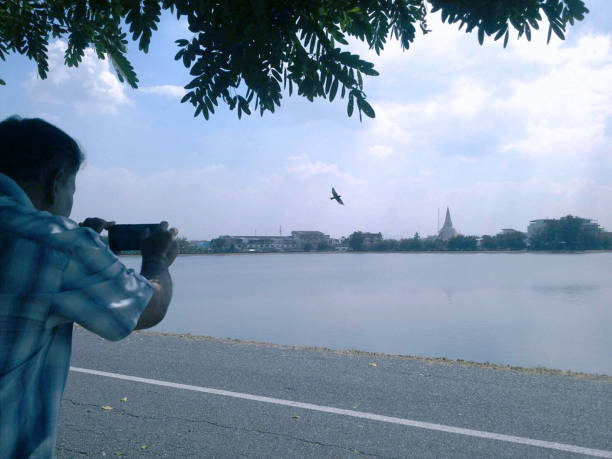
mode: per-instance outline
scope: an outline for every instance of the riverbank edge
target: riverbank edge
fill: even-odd
[[[272,251],[252,252],[229,252],[225,253],[215,252],[199,253],[185,252],[177,254],[180,256],[224,256],[253,255],[284,255],[307,254],[311,255],[324,254],[423,254],[556,254],[561,255],[566,254],[574,254],[579,255],[583,254],[612,253],[612,250],[585,250],[581,251],[541,250],[449,250],[431,251],[403,251],[395,250],[393,251],[280,251],[276,252]],[[135,253],[122,253],[118,256],[125,257],[139,257],[142,255]]]
[[[541,367],[525,367],[484,362],[477,362],[460,359],[450,359],[443,357],[426,357],[410,355],[380,353],[354,349],[347,349],[343,350],[317,346],[304,346],[288,345],[266,342],[253,341],[230,338],[222,338],[202,335],[182,334],[154,331],[138,330],[133,333],[154,336],[165,336],[196,341],[206,341],[222,343],[259,346],[285,350],[301,350],[330,353],[341,355],[352,355],[391,358],[396,359],[417,361],[434,365],[455,365],[475,367],[499,371],[511,371],[519,373],[558,376],[563,376],[607,383],[612,383],[612,375],[579,372]]]

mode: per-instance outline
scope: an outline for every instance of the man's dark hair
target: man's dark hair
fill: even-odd
[[[0,123],[0,172],[20,183],[29,183],[34,182],[47,183],[50,178],[60,170],[70,173],[76,173],[84,160],[84,155],[75,140],[59,128],[39,118],[23,118],[13,115]]]

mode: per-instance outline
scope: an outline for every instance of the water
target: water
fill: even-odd
[[[213,256],[180,256],[171,268],[175,284],[173,303],[167,316],[155,330],[287,344],[458,359],[533,367],[538,366],[612,375],[612,253],[568,254],[409,254],[338,253],[334,254],[256,254]],[[125,256],[124,261],[131,267],[139,267],[139,258]]]

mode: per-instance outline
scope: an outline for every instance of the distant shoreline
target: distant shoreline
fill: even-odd
[[[450,251],[445,251],[285,251],[271,252],[238,252],[216,253],[212,252],[206,253],[180,253],[179,256],[225,256],[248,255],[291,255],[300,254],[307,255],[330,254],[393,254],[488,254],[511,254],[515,255],[522,254],[549,254],[558,255],[567,254],[574,255],[604,253],[612,253],[612,250],[557,251],[553,250],[476,250],[470,251],[464,250]],[[135,257],[141,255],[134,253],[119,254],[119,256],[128,257]]]
[[[208,253],[181,253],[180,256],[197,256],[201,255],[206,256],[247,255],[278,255],[301,254],[313,255],[322,254],[582,254],[605,253],[612,253],[612,250],[586,250],[582,251],[528,250],[517,250],[513,251],[509,250],[496,250],[450,251],[445,251],[299,251],[257,252],[238,252],[216,253],[212,252]],[[139,256],[136,254],[125,254],[124,256]]]

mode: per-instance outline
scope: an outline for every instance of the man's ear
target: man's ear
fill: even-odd
[[[65,179],[65,174],[60,168],[51,173],[47,178],[45,185],[45,197],[49,205],[53,205],[55,201],[57,195],[59,194],[61,185]]]

